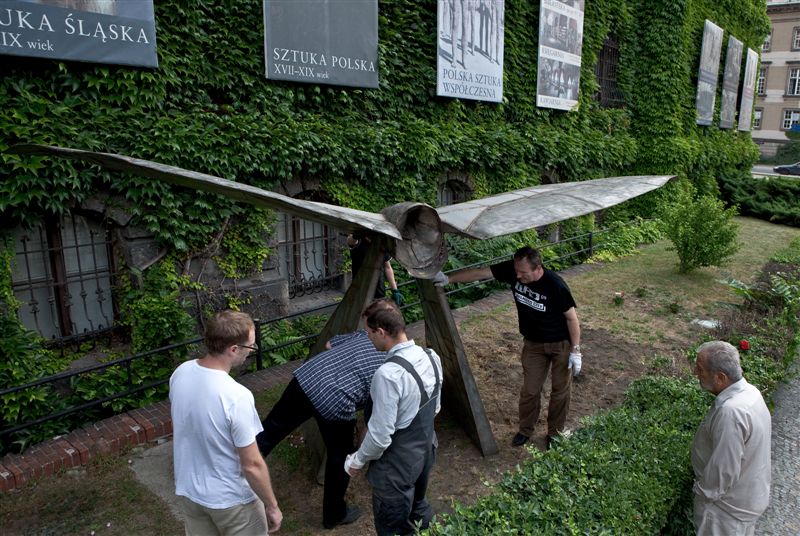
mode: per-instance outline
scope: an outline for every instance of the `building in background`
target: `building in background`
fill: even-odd
[[[780,145],[789,141],[785,133],[797,124],[796,129],[800,130],[800,0],[767,0],[767,11],[772,23],[772,30],[762,46],[762,59],[756,82],[756,98],[752,128],[752,138],[760,147],[762,154],[766,156],[773,156]]]

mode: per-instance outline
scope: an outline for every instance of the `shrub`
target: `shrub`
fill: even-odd
[[[788,143],[780,145],[776,153],[775,158],[775,162],[792,163],[800,161],[800,140],[793,140]]]
[[[800,183],[795,179],[777,177],[755,181],[748,171],[723,175],[719,181],[721,193],[728,202],[739,206],[742,214],[750,215],[765,220],[800,227],[800,205],[797,201],[800,196]]]
[[[605,233],[597,237],[599,245],[595,248],[595,252],[587,262],[605,262],[636,253],[637,246],[656,242],[664,236],[660,228],[660,222],[656,220],[646,220],[638,217],[629,222],[616,221],[612,222]]]
[[[737,238],[738,225],[732,221],[737,212],[735,207],[726,209],[722,201],[710,196],[702,196],[693,200],[690,190],[686,190],[672,203],[668,204],[661,213],[665,233],[673,244],[672,250],[677,252],[679,259],[679,271],[683,273],[690,272],[700,267],[721,265],[739,249]]]
[[[709,399],[697,386],[696,381],[649,377],[634,382],[628,392],[624,406],[588,419],[583,427],[570,437],[557,440],[554,448],[546,453],[532,449],[532,458],[503,478],[496,492],[471,507],[456,507],[455,513],[445,516],[428,531],[431,535],[554,534],[657,534],[667,522],[685,488],[690,488],[692,475],[688,464],[690,443],[696,427],[708,407]]]
[[[21,303],[15,298],[12,288],[11,277],[14,252],[10,240],[0,235],[0,385],[3,389],[25,384],[58,371],[63,364],[52,351],[45,348],[43,339],[35,333],[25,328],[16,315]],[[0,395],[0,430],[47,415],[62,408],[65,401],[53,393],[52,386],[42,386]],[[7,452],[13,444],[22,450],[28,444],[51,436],[64,430],[66,425],[62,418],[62,422],[50,422],[35,429],[16,433],[8,438],[4,436],[0,452]]]

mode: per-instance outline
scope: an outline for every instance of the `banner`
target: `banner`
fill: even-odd
[[[719,124],[720,128],[728,129],[732,128],[736,110],[736,103],[738,92],[743,46],[742,42],[730,35],[728,42],[722,94],[722,99],[720,111],[720,120]]]
[[[751,131],[752,108],[754,96],[756,77],[756,73],[758,62],[758,53],[748,47],[747,54],[747,60],[745,69],[743,90],[739,114],[738,131]]]
[[[372,88],[378,88],[378,0],[264,0],[264,43],[266,63],[266,79]]]
[[[101,63],[154,67],[158,66],[156,51],[156,35],[152,0],[121,1],[117,0],[3,0],[0,4],[0,54]]]
[[[438,0],[437,49],[437,95],[441,96],[495,102],[501,102],[503,90],[504,10],[504,0]]]
[[[705,20],[701,53],[696,100],[697,119],[696,123],[700,125],[711,125],[713,121],[713,116],[721,49],[723,30],[709,20]]]
[[[565,110],[573,110],[577,105],[580,78],[584,9],[584,0],[541,0],[540,13],[537,89],[537,106]]]

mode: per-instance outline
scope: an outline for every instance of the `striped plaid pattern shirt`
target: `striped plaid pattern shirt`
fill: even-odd
[[[340,421],[354,419],[356,411],[364,407],[369,396],[371,381],[375,372],[386,359],[386,352],[378,352],[368,337],[366,331],[361,331],[335,336],[330,340],[331,349],[321,353],[306,362],[294,372],[294,376],[316,410],[324,419]]]

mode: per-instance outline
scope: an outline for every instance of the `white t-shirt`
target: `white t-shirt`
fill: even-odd
[[[195,359],[181,364],[170,378],[170,389],[171,413],[173,424],[173,443],[176,495],[184,496],[196,503],[210,508],[221,509],[251,502],[257,497],[243,475],[237,448],[246,447],[255,442],[255,436],[263,429],[256,410],[252,393],[223,371],[207,368],[199,365]]]

